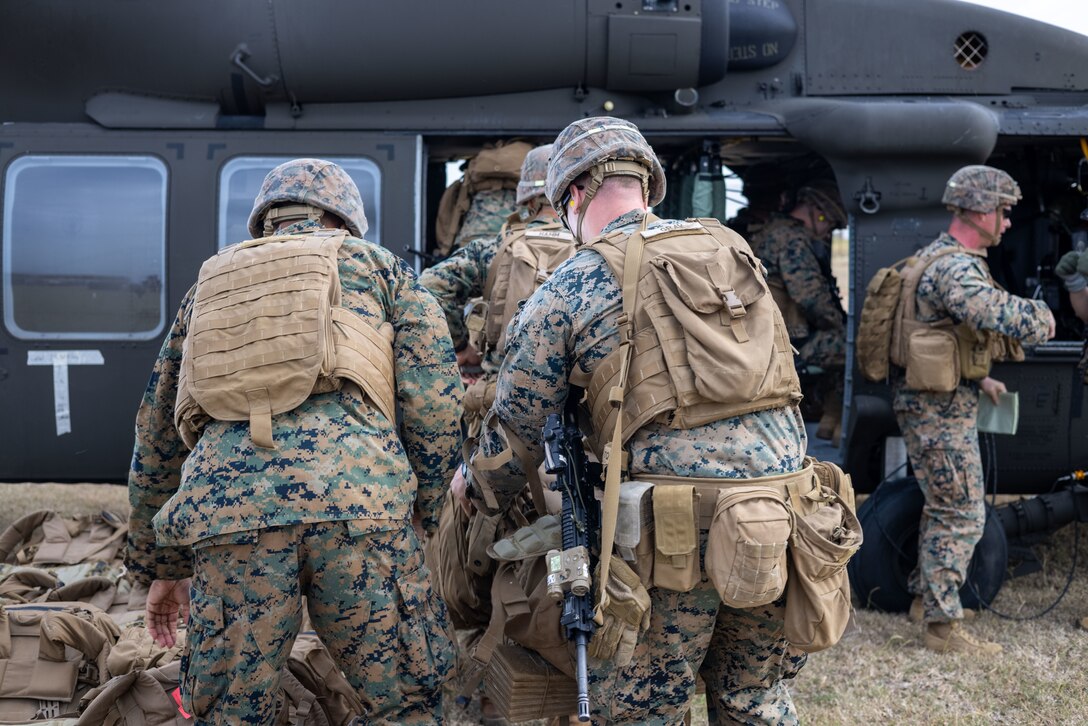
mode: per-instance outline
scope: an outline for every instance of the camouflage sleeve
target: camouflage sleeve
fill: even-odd
[[[423,271],[418,281],[437,298],[446,319],[451,338],[457,348],[467,341],[467,334],[464,322],[464,309],[469,300],[482,295],[488,270],[494,257],[498,242],[496,237],[474,239],[446,259]]]
[[[951,255],[947,264],[933,263],[939,269],[926,271],[919,285],[919,296],[936,295],[941,305],[957,323],[964,322],[976,330],[987,330],[1001,333],[1027,344],[1038,344],[1046,341],[1052,313],[1043,301],[1018,297],[994,286],[978,259],[964,255]]]
[[[516,437],[525,448],[525,465],[536,469],[543,458],[541,436],[548,414],[562,414],[573,389],[569,380],[575,364],[585,372],[592,372],[615,348],[619,339],[618,322],[622,309],[622,291],[608,265],[599,254],[591,250],[582,250],[560,265],[520,308],[511,325],[506,354],[498,375],[495,401],[485,423],[479,446],[473,457],[475,477],[496,496],[498,509],[505,507],[526,484],[523,465],[515,455],[504,461],[509,436]],[[497,457],[498,467],[480,466],[482,457]]]
[[[797,239],[781,247],[779,259],[780,272],[789,297],[797,303],[810,325],[821,330],[832,330],[844,328],[842,305],[835,298],[808,241],[804,239]]]
[[[447,486],[460,459],[460,410],[463,390],[452,346],[439,308],[408,266],[400,260],[399,278],[394,299],[393,325],[395,330],[394,349],[397,396],[403,416],[402,438],[408,458],[418,481],[416,500],[425,530],[430,533],[436,529],[440,510]]]
[[[188,452],[174,424],[173,418],[182,354],[182,346],[191,309],[193,289],[183,299],[176,319],[162,346],[137,413],[134,450],[128,480],[129,499],[131,507],[130,525],[125,565],[138,581],[147,582],[158,579],[178,580],[192,575],[192,557],[189,547],[161,547],[157,545],[152,522],[154,516],[179,488],[182,464]]]

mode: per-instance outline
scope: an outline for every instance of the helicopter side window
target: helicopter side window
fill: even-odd
[[[298,157],[284,156],[280,157],[235,157],[224,165],[220,174],[218,222],[218,248],[224,247],[250,238],[247,225],[253,202],[267,173],[280,164]],[[343,167],[359,188],[369,226],[365,239],[380,245],[380,211],[380,170],[377,164],[369,159],[336,157],[328,159]]]
[[[167,169],[159,159],[145,156],[61,156],[28,155],[15,159],[6,171],[2,241],[2,283],[5,328],[16,338],[37,340],[72,339],[148,340],[159,337],[165,325],[165,258]]]

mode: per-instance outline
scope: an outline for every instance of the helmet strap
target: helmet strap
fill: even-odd
[[[325,213],[323,209],[309,205],[284,205],[271,208],[265,214],[263,224],[264,235],[268,236],[274,233],[277,226],[285,221],[307,219],[314,222],[319,222]]]
[[[995,218],[995,226],[992,231],[987,230],[970,218],[969,211],[961,208],[955,208],[954,214],[970,227],[976,231],[993,245],[997,245],[1001,234],[1001,229],[1004,219],[1002,208],[998,206]]]
[[[605,179],[610,176],[631,176],[639,178],[641,182],[643,204],[647,203],[649,198],[649,191],[650,171],[640,163],[625,159],[613,159],[594,166],[589,170],[590,178],[585,187],[585,193],[578,209],[579,219],[577,230],[572,230],[576,242],[582,243],[582,225],[589,205],[598,192]],[[564,223],[566,223],[564,210]]]

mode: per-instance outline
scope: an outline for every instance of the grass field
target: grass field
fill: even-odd
[[[921,647],[921,626],[910,623],[905,616],[859,610],[848,633],[837,647],[814,655],[791,688],[803,723],[816,726],[848,724],[1033,724],[1088,724],[1088,632],[1076,628],[1075,621],[1088,615],[1088,527],[1079,527],[1079,553],[1074,577],[1062,604],[1040,618],[1019,622],[984,612],[971,627],[981,636],[1004,644],[1005,652],[998,658],[986,660],[930,653]],[[83,484],[0,484],[0,528],[4,528],[22,514],[44,508],[75,513],[103,510],[128,511],[125,487]],[[1065,586],[1072,562],[1074,527],[1070,525],[1054,535],[1049,543],[1036,547],[1045,569],[1041,572],[1008,581],[993,605],[996,610],[1021,617],[1040,611],[1053,602]],[[451,707],[450,723],[457,725],[475,723],[471,712]],[[696,704],[693,723],[706,723],[704,706]]]

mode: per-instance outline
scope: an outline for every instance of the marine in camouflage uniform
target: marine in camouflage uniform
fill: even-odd
[[[791,316],[784,308],[792,344],[798,349],[801,362],[828,370],[834,369],[840,377],[845,364],[845,328],[844,313],[830,269],[830,252],[826,238],[833,229],[845,226],[846,217],[834,185],[814,183],[798,189],[798,204],[789,214],[777,213],[751,237],[752,248],[765,265],[769,282],[783,290],[790,303],[799,309],[800,315]]]
[[[435,296],[445,315],[456,351],[461,351],[470,344],[465,322],[465,307],[474,299],[483,296],[488,273],[504,236],[497,230],[495,235],[473,239],[444,260],[425,270],[420,277],[420,283]],[[543,186],[552,146],[548,144],[534,148],[525,158],[516,194],[516,216],[523,227],[533,228],[557,222],[554,212],[543,195]],[[485,376],[493,378],[497,373],[501,358],[495,349],[488,351],[482,363]],[[512,220],[515,215],[510,215],[502,221]]]
[[[783,680],[796,676],[807,656],[790,648],[783,635],[784,598],[764,607],[740,610],[723,606],[713,585],[705,579],[687,594],[650,588],[652,607],[648,631],[641,634],[630,665],[619,667],[605,660],[590,668],[590,699],[595,719],[611,723],[682,723],[694,693],[698,674],[705,680],[711,723],[797,723],[797,714]],[[577,363],[587,374],[620,344],[618,320],[622,310],[621,287],[606,261],[595,251],[583,249],[561,265],[524,305],[514,320],[491,413],[527,446],[532,467],[542,461],[541,432],[548,414],[562,414],[569,395],[577,395],[569,380]],[[719,420],[694,429],[675,429],[653,422],[641,428],[628,443],[630,478],[637,480],[639,473],[728,479],[749,478],[793,472],[801,469],[806,447],[805,428],[797,406],[791,405]],[[605,117],[576,122],[558,136],[549,170],[549,188],[569,163],[567,145],[592,126],[607,132],[590,134],[610,153],[643,153],[636,158],[652,174],[648,202],[657,205],[664,194],[664,178],[655,156],[632,123]],[[497,494],[501,504],[521,489],[526,479],[517,456],[491,472],[478,471],[472,490],[475,498],[482,483]],[[612,219],[600,233],[638,231],[645,214],[645,203]],[[488,428],[476,456],[501,454],[506,444]],[[607,130],[617,128],[626,151],[608,151]],[[659,220],[648,223],[651,230],[666,229],[677,221]],[[565,186],[556,193],[548,192],[558,211]],[[572,231],[580,239],[583,214]],[[705,554],[706,531],[701,532],[700,551]]]
[[[515,190],[509,189],[489,189],[476,192],[466,213],[461,227],[454,240],[454,249],[459,248],[480,237],[488,238],[498,234],[507,218],[516,211]]]
[[[163,345],[139,410],[129,485],[132,513],[127,565],[138,580],[152,583],[147,619],[172,639],[177,614],[192,606],[182,670],[183,704],[199,723],[270,723],[275,711],[278,678],[301,624],[303,596],[313,626],[368,708],[367,723],[435,723],[441,721],[441,689],[454,659],[443,603],[433,594],[412,517],[415,510],[426,532],[434,531],[446,484],[459,457],[458,409],[461,387],[441,312],[407,265],[385,249],[361,239],[367,227],[357,188],[338,165],[306,158],[280,165],[267,176],[250,217],[250,232],[259,238],[267,211],[285,203],[309,205],[328,214],[269,231],[277,235],[306,234],[342,221],[351,233],[339,251],[338,264],[344,306],[374,325],[392,323],[397,399],[403,415],[402,431],[353,385],[307,398],[299,407],[273,417],[274,450],[253,445],[248,422],[209,421],[192,451],[185,446],[173,421],[183,350],[197,289],[190,290]]]
[[[986,382],[962,380],[954,391],[945,393],[907,389],[903,372],[897,368],[893,378],[894,408],[914,473],[925,496],[919,539],[919,558],[909,586],[914,594],[922,596],[926,623],[951,624],[964,618],[959,592],[975,547],[985,525],[984,484],[978,440],[977,417],[980,386]],[[916,255],[924,260],[950,247],[957,250],[934,261],[921,276],[915,296],[917,319],[926,323],[949,319],[977,331],[992,331],[1031,345],[1043,342],[1053,333],[1053,317],[1044,302],[1017,297],[997,287],[986,266],[986,247],[999,243],[1004,211],[1020,198],[1019,188],[1006,173],[989,167],[973,166],[954,174],[943,198],[959,222]],[[1001,647],[967,638],[963,650],[995,654]],[[970,247],[960,241],[970,229],[976,230],[982,242]],[[971,213],[996,215],[997,225],[974,222]]]

